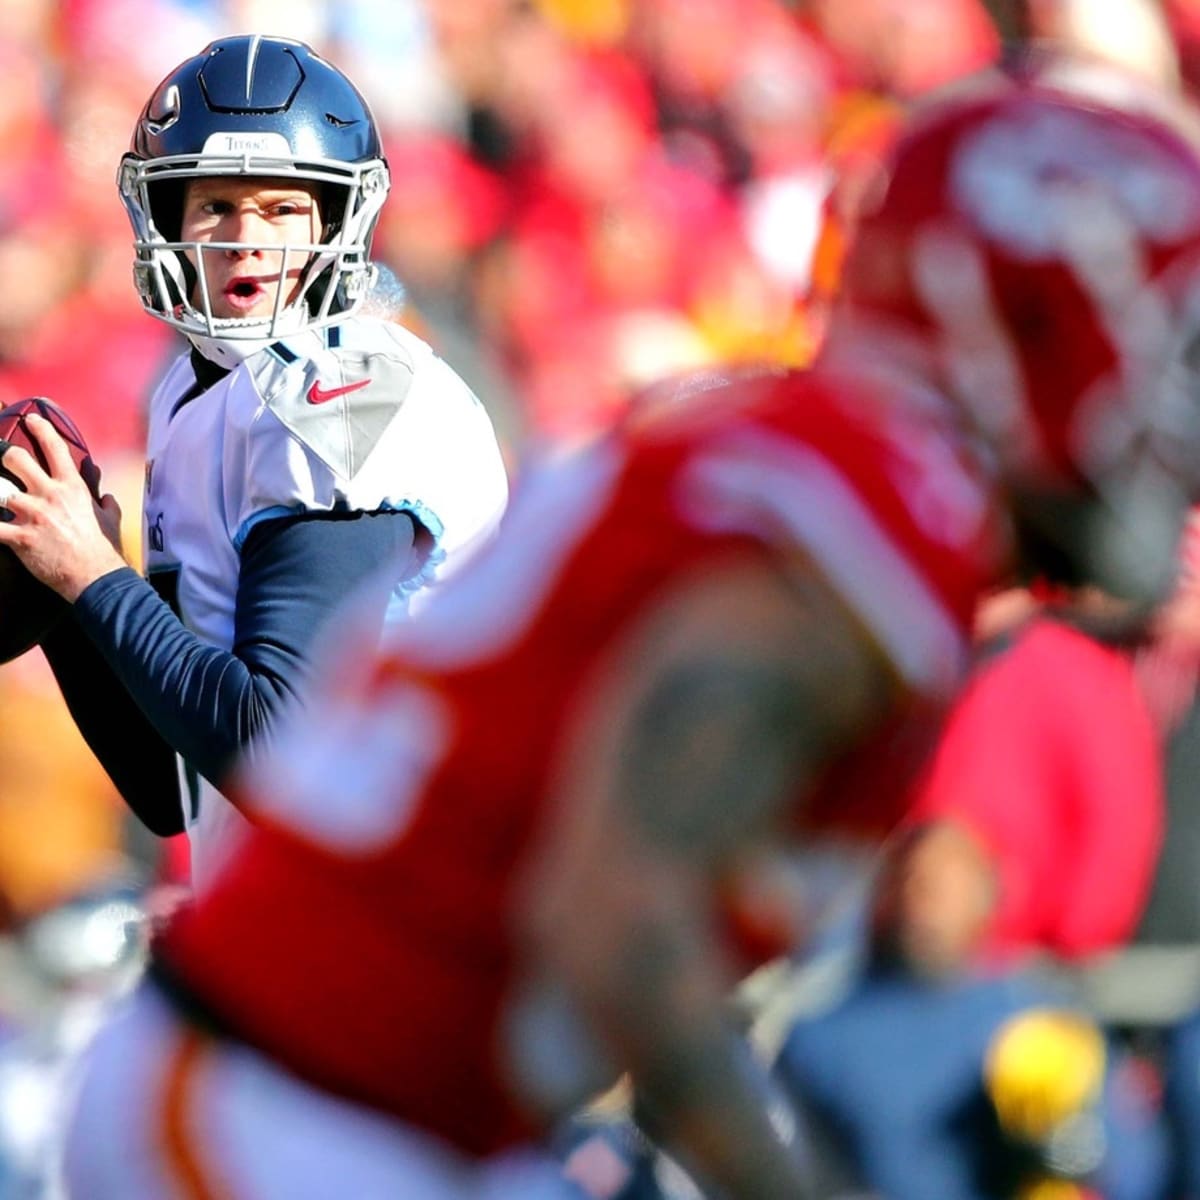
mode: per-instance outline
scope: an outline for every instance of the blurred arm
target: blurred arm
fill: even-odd
[[[1031,19],[1028,0],[983,0],[983,7],[996,29],[1003,43],[1010,45],[1028,38],[1032,34]]]
[[[766,1117],[762,1077],[726,1020],[726,1001],[736,976],[714,929],[716,884],[741,847],[764,835],[825,762],[876,717],[892,689],[881,659],[828,593],[814,583],[786,587],[763,567],[756,565],[688,585],[623,641],[581,716],[563,773],[561,819],[530,888],[538,944],[622,1066],[633,1074],[642,1114],[650,1114],[653,1133],[703,1182],[733,1196],[800,1198],[808,1193],[801,1172]]]

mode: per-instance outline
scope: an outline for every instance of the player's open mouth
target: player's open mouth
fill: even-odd
[[[234,309],[251,309],[267,294],[257,279],[246,277],[231,280],[226,286],[223,293],[226,302]]]

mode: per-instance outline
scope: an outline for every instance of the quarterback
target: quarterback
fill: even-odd
[[[1200,161],[1191,142],[1160,118],[1086,101],[1021,75],[997,74],[913,120],[877,207],[864,216],[847,273],[846,307],[817,366],[808,373],[715,373],[641,408],[614,434],[528,478],[497,537],[377,653],[343,638],[314,701],[285,722],[274,751],[239,773],[236,794],[258,816],[202,894],[167,929],[145,984],[94,1045],[68,1142],[67,1178],[79,1198],[537,1196],[526,1153],[554,1120],[622,1069],[631,1073],[641,1120],[707,1190],[749,1200],[805,1196],[805,1175],[769,1121],[753,1065],[727,1023],[726,996],[741,972],[802,936],[806,915],[789,876],[789,849],[839,823],[865,830],[890,823],[897,764],[959,682],[980,590],[1045,554],[1127,595],[1169,578],[1178,527],[1197,480],[1200,409],[1187,359],[1200,254]]]
[[[505,470],[488,415],[462,380],[417,337],[387,319],[355,315],[376,275],[368,256],[372,232],[389,188],[389,175],[372,112],[346,77],[303,44],[279,38],[240,35],[215,42],[168,74],[145,104],[120,167],[119,189],[135,233],[135,281],[146,312],[183,332],[191,346],[169,369],[150,402],[144,501],[144,580],[117,551],[117,506],[110,496],[96,508],[69,476],[41,471],[31,455],[12,451],[4,463],[27,484],[1,537],[37,576],[73,603],[73,617],[42,644],[80,729],[134,811],[157,833],[190,833],[193,880],[201,884],[238,816],[217,790],[234,757],[260,742],[280,711],[303,693],[314,637],[350,595],[378,628],[405,609],[409,594],[437,577],[442,561],[491,533],[508,498]],[[63,459],[53,432],[41,427],[51,462]]]

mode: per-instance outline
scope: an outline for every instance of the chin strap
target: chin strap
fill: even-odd
[[[282,339],[287,339],[290,345],[298,348],[303,343],[307,348],[299,351],[303,354],[310,354],[325,343],[324,327],[315,329],[307,327],[301,322],[293,329],[280,329],[275,334],[258,337],[241,337],[225,339],[190,330],[186,334],[195,351],[208,361],[225,370],[232,370],[254,354],[274,344]],[[224,324],[235,324],[232,320]],[[236,322],[242,325],[249,322]]]
[[[227,370],[233,369],[246,359],[278,340],[269,337],[226,340],[202,334],[189,332],[187,336],[196,351],[209,361]]]
[[[235,318],[215,319],[208,323],[201,314],[195,314],[194,323],[202,328],[185,328],[184,332],[192,344],[204,357],[220,366],[231,369],[252,355],[281,339],[303,332],[306,328],[306,314],[299,306],[283,311],[273,329],[271,318]],[[253,334],[256,329],[263,330],[258,337]]]

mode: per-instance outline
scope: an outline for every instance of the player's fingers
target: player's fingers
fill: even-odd
[[[25,419],[28,427],[41,448],[49,468],[48,474],[58,479],[68,479],[78,474],[77,470],[68,445],[51,422],[38,414],[30,413]]]
[[[91,491],[94,497],[98,497],[102,494],[100,490],[102,471],[89,455],[84,460],[80,467],[80,473]]]
[[[0,450],[0,465],[27,488],[33,483],[45,478],[45,473],[35,457],[24,447],[0,440],[3,446]]]
[[[27,523],[37,504],[27,493],[11,486],[3,488],[8,481],[0,481],[0,522],[6,527],[12,527],[14,531],[10,535],[9,540],[16,536],[15,527]]]
[[[109,493],[103,496],[99,502],[99,523],[110,543],[120,552],[122,545],[121,533],[122,523],[122,511],[116,497]]]
[[[28,492],[23,492],[17,487],[9,487],[4,490],[0,490],[0,503],[15,516],[23,516],[36,509],[43,503],[31,496]],[[8,521],[12,521],[12,516],[4,518]]]

